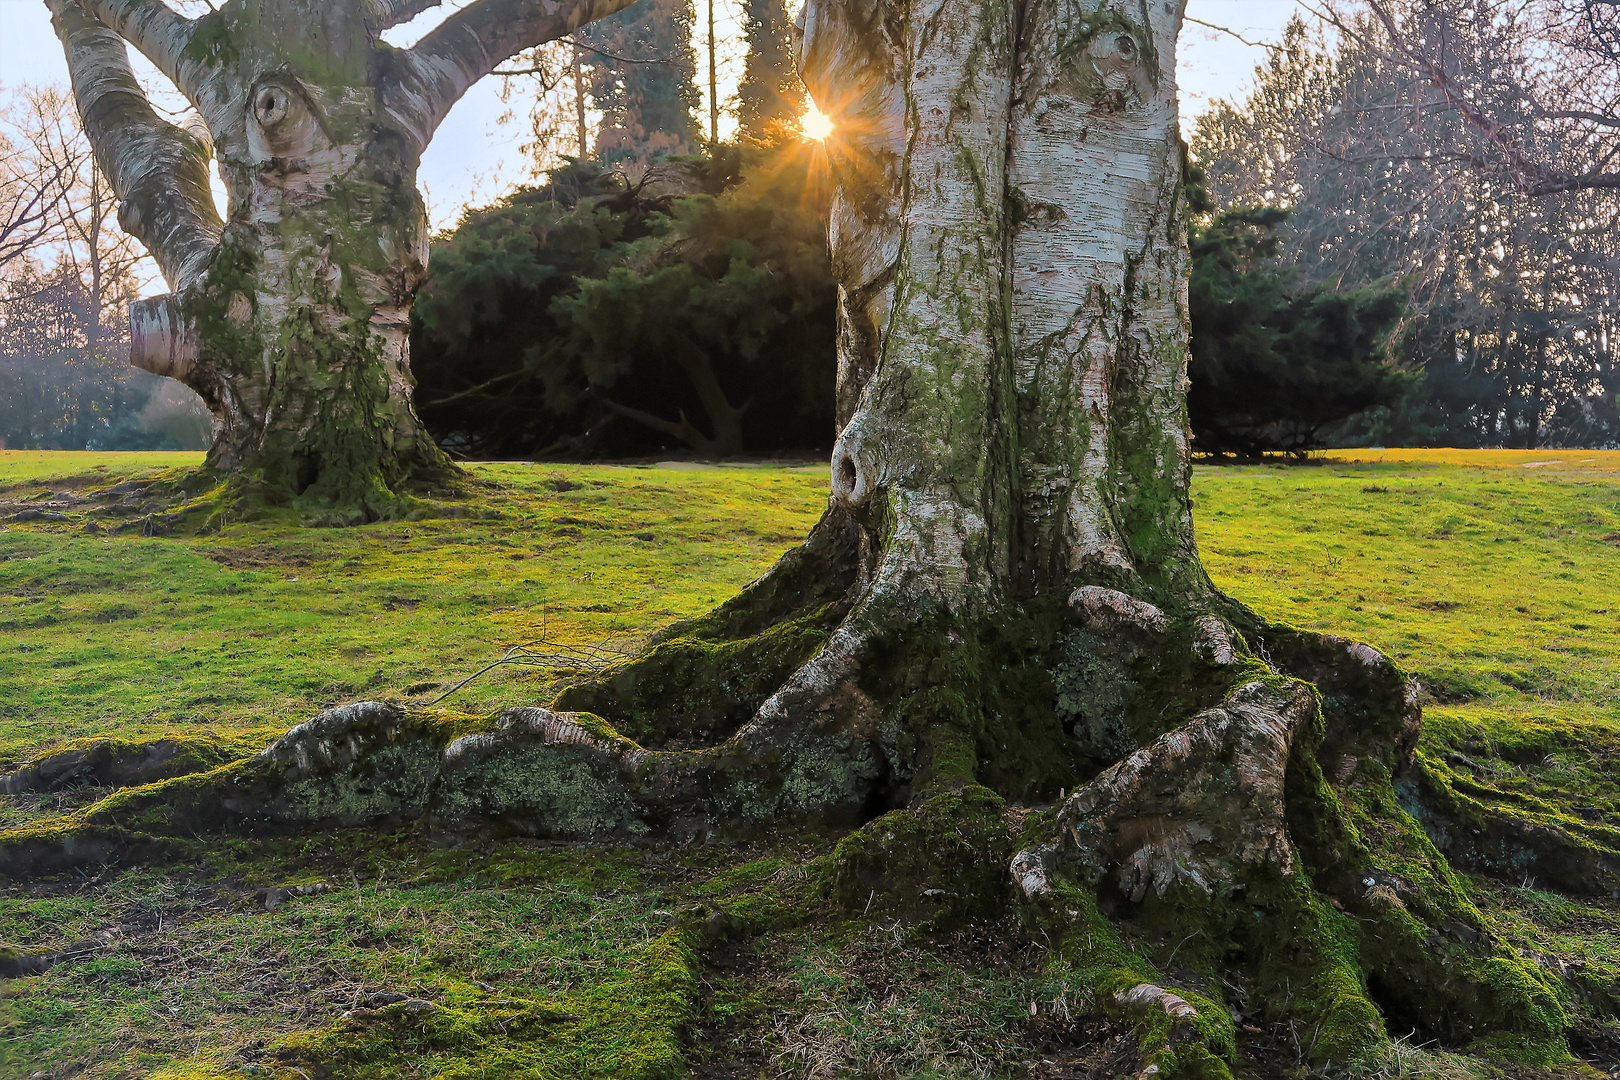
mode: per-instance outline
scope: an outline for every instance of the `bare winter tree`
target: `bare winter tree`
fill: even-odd
[[[13,116],[7,117],[17,138],[9,138],[0,132],[0,268],[26,256],[48,238],[59,225],[59,211],[67,199],[82,164],[78,158],[42,157],[33,151],[32,140],[18,127],[28,128],[29,103],[20,100],[13,103]]]
[[[1613,225],[1620,207],[1613,188],[1530,190],[1474,124],[1401,57],[1381,21],[1364,11],[1332,42],[1314,38],[1297,19],[1255,76],[1255,89],[1239,102],[1220,102],[1198,121],[1192,147],[1219,207],[1267,204],[1289,208],[1286,253],[1305,279],[1349,286],[1401,278],[1412,287],[1412,317],[1397,345],[1404,363],[1423,372],[1423,385],[1372,441],[1481,445],[1598,445],[1614,439],[1616,372],[1610,327],[1620,282],[1620,254]],[[1493,115],[1528,116],[1513,87],[1522,83],[1524,34],[1508,21],[1451,25],[1448,56],[1472,56],[1471,69],[1495,72],[1472,100],[1489,103]],[[1553,127],[1524,122],[1520,145],[1550,161],[1567,152]],[[1417,2],[1396,7],[1398,25],[1432,8]]]
[[[120,203],[119,220],[152,254],[174,292],[131,306],[133,363],[184,382],[205,400],[220,426],[209,464],[252,480],[267,497],[292,498],[331,520],[348,521],[398,513],[412,484],[446,478],[452,466],[423,429],[412,406],[407,334],[412,299],[425,273],[427,225],[414,179],[421,153],[455,101],[505,59],[624,7],[630,0],[532,4],[513,0],[481,0],[454,14],[410,50],[383,43],[381,32],[436,4],[436,0],[233,0],[199,19],[184,18],[158,0],[47,0],[68,60],[83,126]],[[130,69],[125,41],[139,48],[196,108],[198,115],[178,125],[165,121],[149,104]],[[209,158],[216,159],[228,193],[227,221],[220,221],[208,189]]]
[[[36,172],[61,176],[64,194],[49,214],[49,231],[38,237],[37,252],[81,282],[86,292],[85,347],[93,351],[98,349],[106,330],[121,342],[122,328],[109,326],[130,300],[133,273],[143,254],[135,240],[116,227],[118,203],[84,136],[72,100],[56,89],[27,89],[17,100],[12,124]]]
[[[1388,0],[1366,0],[1372,20],[1360,20],[1332,2],[1325,4],[1326,17],[1339,31],[1368,50],[1418,76],[1428,92],[1412,102],[1412,108],[1455,112],[1475,135],[1473,142],[1450,148],[1447,156],[1508,179],[1527,196],[1547,196],[1569,191],[1620,188],[1620,26],[1612,0],[1429,0],[1401,6]]]

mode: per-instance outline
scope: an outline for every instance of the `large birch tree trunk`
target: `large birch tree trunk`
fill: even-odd
[[[187,384],[207,402],[218,429],[208,462],[271,501],[293,498],[316,519],[353,522],[399,513],[414,487],[448,479],[455,469],[423,428],[412,404],[408,335],[412,302],[426,272],[428,225],[415,181],[420,154],[449,109],[468,87],[508,56],[626,6],[630,0],[579,0],[545,4],[481,0],[451,17],[412,50],[394,49],[379,38],[382,31],[438,4],[438,0],[232,0],[199,20],[182,18],[158,0],[46,0],[67,56],[84,128],[121,202],[120,224],[150,250],[174,292],[131,306],[132,363]],[[177,126],[150,107],[129,66],[125,41],[138,47],[190,100],[197,113]],[[228,207],[222,222],[209,195],[210,161],[225,184]]]
[[[262,830],[406,820],[450,836],[492,830],[551,837],[747,835],[787,821],[852,829],[817,872],[815,896],[854,915],[950,923],[1018,913],[1102,1013],[1137,1033],[1139,1075],[1230,1076],[1239,1032],[1263,1024],[1311,1033],[1302,1057],[1343,1062],[1388,1036],[1383,1017],[1546,1063],[1567,1054],[1557,988],[1491,929],[1407,808],[1443,829],[1455,809],[1423,804],[1416,685],[1370,647],[1268,624],[1213,589],[1196,555],[1189,501],[1183,164],[1173,72],[1181,0],[807,0],[801,32],[805,83],[838,127],[827,148],[838,187],[830,233],[839,297],[839,421],[828,512],[808,540],[739,596],[703,618],[665,630],[641,657],[568,687],[546,708],[506,708],[473,733],[428,713],[368,702],[322,713],[249,761],[187,783],[127,793],[63,827],[0,838],[0,867],[15,875],[220,827]],[[414,266],[408,253],[361,264],[341,229],[286,249],[255,239],[247,265],[273,267],[297,302],[210,293],[248,327],[313,325],[314,296],[361,294],[360,267]],[[1489,823],[1492,846],[1579,890],[1619,889],[1620,850],[1529,831],[1505,818]],[[776,901],[709,917],[740,932],[808,915]],[[264,218],[263,236],[299,235],[300,208]],[[272,123],[293,94],[278,83],[255,99]],[[389,312],[385,283],[349,312]],[[367,195],[357,189],[350,218],[387,216]],[[225,229],[257,230],[251,206]],[[404,238],[420,211],[397,208]]]

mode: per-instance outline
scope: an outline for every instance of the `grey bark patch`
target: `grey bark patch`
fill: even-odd
[[[1116,590],[1093,585],[1076,588],[1069,598],[1069,605],[1079,616],[1088,629],[1103,632],[1130,628],[1141,632],[1161,633],[1169,629],[1169,620],[1157,606]]]
[[[446,748],[433,796],[432,821],[435,827],[454,830],[482,828],[493,822],[522,835],[550,838],[580,838],[605,835],[646,833],[650,828],[624,781],[617,753],[625,748],[600,742],[566,715],[539,709],[513,709],[501,713],[500,730],[462,737]]]
[[[1282,692],[1257,681],[1235,689],[1225,704],[1205,712],[1117,764],[1069,797],[1059,812],[1055,843],[1020,853],[1013,859],[1012,875],[1029,896],[1044,894],[1060,873],[1092,884],[1115,873],[1120,891],[1136,904],[1151,890],[1161,897],[1173,886],[1185,885],[1207,894],[1225,895],[1246,863],[1269,863],[1286,875],[1292,871],[1293,857],[1284,817],[1283,778],[1295,730],[1313,714],[1314,697],[1302,683]]]

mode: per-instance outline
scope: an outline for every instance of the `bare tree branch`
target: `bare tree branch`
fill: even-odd
[[[55,211],[66,197],[76,166],[68,162],[45,163],[41,162],[22,163],[22,156],[19,152],[0,159],[0,266],[22,257],[51,232],[55,223]]]
[[[495,71],[503,61],[529,48],[564,37],[581,26],[628,7],[634,0],[479,0],[448,19],[403,56],[382,89],[384,108],[420,152],[451,108],[478,80]]]
[[[1441,106],[1454,111],[1489,142],[1502,157],[1505,171],[1519,189],[1527,195],[1541,196],[1579,190],[1620,188],[1620,174],[1599,172],[1571,173],[1534,160],[1525,151],[1517,131],[1500,122],[1476,102],[1447,63],[1443,40],[1436,56],[1432,43],[1399,26],[1386,0],[1367,0],[1367,6],[1387,35],[1388,49],[1373,41],[1352,22],[1341,16],[1330,1],[1323,11],[1312,10],[1371,53],[1393,60],[1420,75],[1441,97]],[[1544,118],[1581,119],[1607,126],[1620,127],[1620,119],[1593,112],[1548,111],[1534,101],[1527,88],[1511,86],[1527,103],[1532,112]]]
[[[151,108],[131,69],[123,39],[86,12],[75,0],[47,0],[58,37],[63,44],[79,112],[99,164],[121,202],[118,218],[122,229],[139,240],[153,255],[170,286],[178,291],[202,274],[223,227],[212,200],[206,168],[212,149],[201,132],[187,131],[160,118]]]
[[[1188,16],[1183,16],[1183,21],[1197,25],[1216,32],[1223,33],[1235,39],[1246,46],[1256,48],[1262,48],[1274,53],[1280,51],[1282,46],[1261,41],[1251,41],[1232,29]]]
[[[1538,107],[1536,111],[1538,116],[1549,119],[1571,119],[1584,120],[1604,127],[1620,128],[1620,116],[1611,115],[1580,110],[1551,110]]]

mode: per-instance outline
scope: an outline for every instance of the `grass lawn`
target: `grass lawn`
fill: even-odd
[[[127,869],[87,881],[0,889],[0,943],[32,948],[94,943],[86,957],[0,986],[0,1076],[299,1076],[285,1048],[333,1038],[337,1013],[370,1006],[410,1029],[381,1049],[344,1045],[335,1076],[664,1076],[680,1054],[715,1076],[1005,1075],[999,1062],[1046,1046],[1048,1016],[1081,1007],[1065,980],[991,934],[920,945],[866,926],[790,931],[694,962],[672,912],[706,898],[787,889],[828,838],[793,837],[750,848],[600,850],[517,841],[446,850],[409,836],[354,833],[292,841],[226,841],[195,866]],[[201,535],[148,536],[151,510],[85,497],[195,463],[201,455],[1,452],[0,464],[0,758],[5,769],[84,736],[204,735],[244,753],[327,705],[367,697],[429,701],[515,645],[536,640],[625,651],[668,622],[701,613],[758,575],[814,524],[827,498],[825,466],[477,465],[476,514],[337,530],[228,522]],[[1199,466],[1193,490],[1202,554],[1217,585],[1269,618],[1369,642],[1415,672],[1425,688],[1426,752],[1484,763],[1496,788],[1545,798],[1585,820],[1620,825],[1620,788],[1609,765],[1620,752],[1620,452],[1356,451],[1300,466]],[[1620,932],[1611,914],[1515,883],[1479,882],[1478,899],[1522,945],[1620,967]],[[547,700],[554,671],[507,666],[481,676],[445,702],[472,711]],[[4,824],[69,810],[94,792],[4,797]],[[1377,1075],[1466,1075],[1466,1065],[1417,1053]],[[322,885],[279,903],[278,887]]]
[[[630,650],[649,632],[712,607],[755,577],[812,527],[827,497],[823,466],[732,468],[478,465],[484,516],[381,524],[351,529],[288,530],[271,525],[233,524],[199,537],[143,538],[138,513],[89,533],[71,498],[201,459],[200,455],[39,453],[0,451],[0,500],[12,519],[44,506],[67,506],[50,518],[0,524],[0,745],[0,761],[15,762],[60,741],[95,734],[146,736],[205,726],[264,734],[293,725],[320,708],[357,697],[433,697],[515,645],[538,639]],[[447,703],[470,709],[538,700],[532,674],[508,668],[471,683]]]

